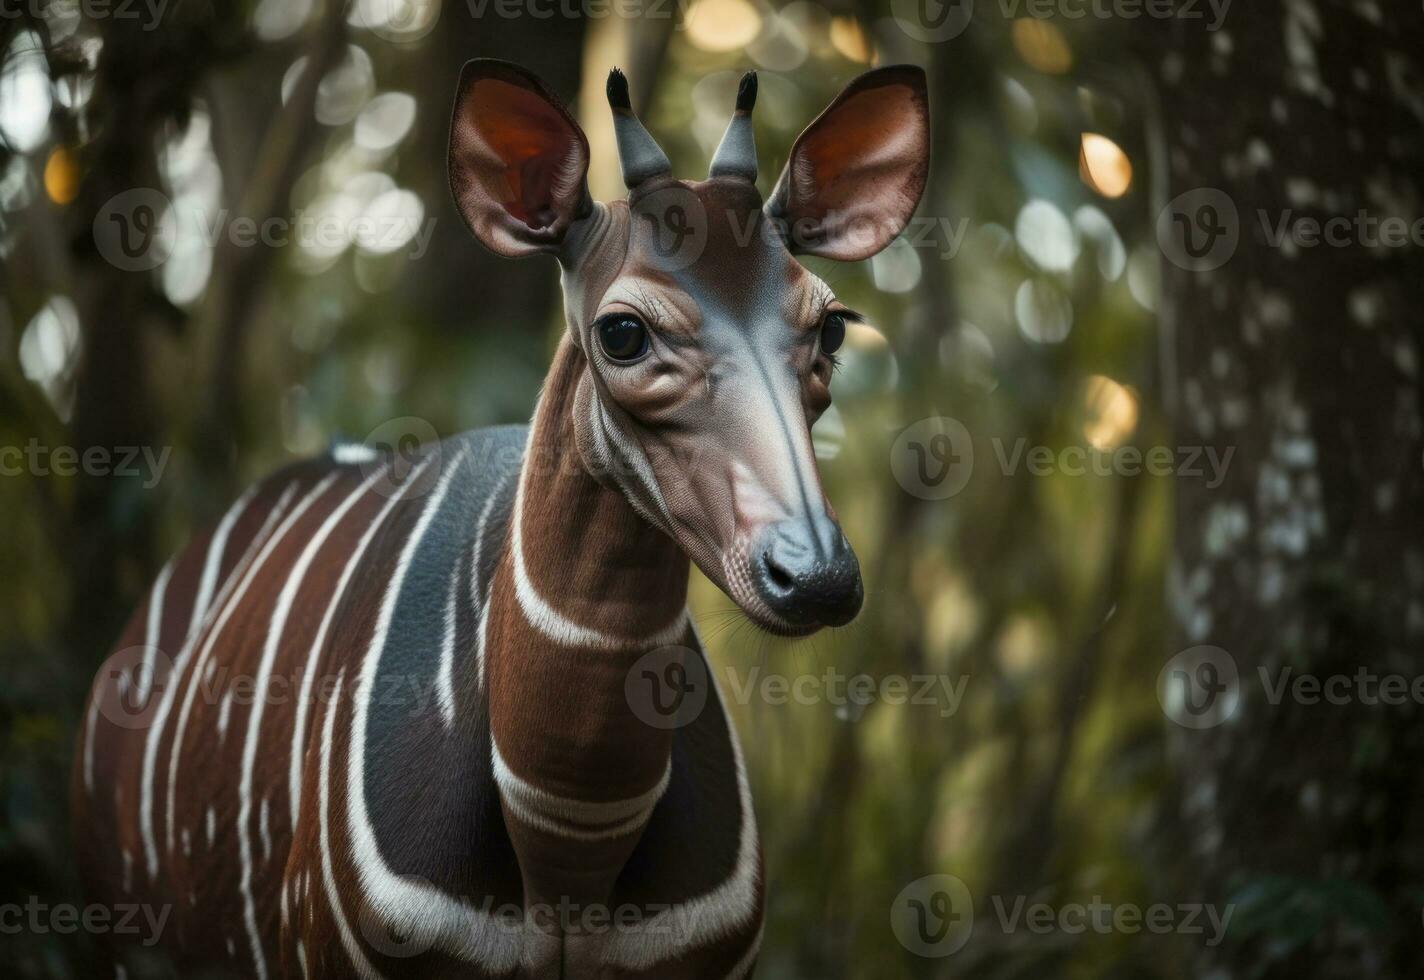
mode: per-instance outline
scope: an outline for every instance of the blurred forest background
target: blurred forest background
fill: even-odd
[[[1420,705],[1269,703],[1256,671],[1416,673],[1424,620],[1424,471],[1418,373],[1424,274],[1419,245],[1297,248],[1268,241],[1255,213],[1424,215],[1424,11],[1374,0],[1239,0],[1237,5],[901,0],[651,0],[626,5],[455,0],[175,0],[153,5],[5,0],[0,47],[0,446],[149,447],[162,465],[136,474],[56,475],[29,464],[0,478],[0,901],[76,901],[65,804],[73,737],[87,683],[164,557],[254,478],[333,439],[426,425],[432,434],[526,419],[560,328],[555,263],[495,259],[472,240],[448,199],[444,145],[458,67],[475,55],[518,60],[570,101],[591,139],[595,197],[622,195],[602,81],[611,64],[627,70],[638,110],[684,177],[699,178],[726,122],[740,72],[761,71],[755,126],[767,192],[795,136],[848,80],[871,65],[911,60],[930,71],[935,140],[930,187],[907,237],[869,263],[813,266],[872,323],[855,329],[816,440],[826,482],[866,572],[867,608],[854,626],[793,645],[703,628],[748,751],[768,860],[770,916],[759,977],[1415,977],[1424,959],[1424,814],[1416,771],[1424,744]],[[831,665],[843,674],[967,677],[957,711],[935,706],[736,703],[723,670],[821,674]],[[1002,930],[990,900],[1235,906],[1223,943],[1196,933]],[[975,898],[974,933],[954,956],[922,959],[896,943],[890,913],[903,888],[931,873],[956,875]],[[1239,710],[1202,731],[1175,724],[1158,695],[1159,673],[1177,652],[1204,643],[1226,650],[1241,676]],[[897,483],[891,453],[905,427],[941,415],[961,422],[973,442],[961,493],[929,501]],[[1236,253],[1216,266],[1165,256],[1158,217],[1166,203],[1199,187],[1220,189],[1241,213]],[[1224,475],[1099,473],[1005,465],[1019,443],[1109,459],[1162,446],[1232,451]],[[82,936],[0,934],[8,976],[87,977]],[[129,269],[105,243],[116,196],[152,188],[162,249]],[[222,223],[300,215],[343,229],[363,214],[394,234],[288,235],[269,244],[235,244]],[[726,606],[699,578],[694,611]]]

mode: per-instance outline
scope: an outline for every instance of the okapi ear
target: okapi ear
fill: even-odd
[[[590,154],[586,136],[562,104],[537,77],[517,65],[494,59],[475,59],[465,64],[459,81],[449,139],[448,164],[450,186],[459,211],[475,236],[494,252],[513,257],[557,250],[573,221],[588,214],[592,206],[585,183]]]
[[[928,173],[930,137],[926,75],[922,69],[910,64],[874,69],[855,78],[795,141],[784,169],[766,205],[766,213],[778,222],[792,251],[847,261],[865,259],[883,250],[908,223],[924,189]]]

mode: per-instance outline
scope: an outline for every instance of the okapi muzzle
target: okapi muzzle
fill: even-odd
[[[536,77],[508,63],[477,59],[463,71],[451,134],[450,177],[456,201],[476,237],[501,255],[553,253],[561,264],[568,338],[584,361],[572,409],[579,461],[600,483],[618,489],[639,514],[670,537],[757,625],[776,634],[801,635],[849,622],[861,607],[863,592],[858,561],[822,488],[810,430],[830,404],[830,381],[848,324],[861,318],[795,257],[801,253],[854,261],[878,253],[906,226],[923,190],[928,165],[929,129],[924,74],[913,66],[885,67],[860,76],[795,140],[786,167],[766,202],[760,194],[752,115],[758,93],[755,73],[742,78],[733,116],[703,181],[675,180],[667,156],[633,113],[624,76],[614,69],[607,85],[627,199],[604,203],[592,201],[587,190],[588,143],[579,126]]]

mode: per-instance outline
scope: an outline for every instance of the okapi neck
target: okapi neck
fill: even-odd
[[[652,649],[676,641],[656,638],[684,620],[689,561],[673,541],[640,518],[619,492],[602,486],[585,471],[573,440],[573,393],[585,368],[584,355],[566,339],[558,351],[534,418],[504,557],[492,591],[488,615],[487,670],[491,733],[502,806],[529,890],[544,897],[577,895],[583,901],[600,901],[637,842],[670,772],[672,734],[641,721],[630,705],[626,687],[633,665]]]
[[[594,633],[631,640],[622,651],[636,658],[647,651],[640,641],[660,635],[679,620],[686,606],[690,560],[674,541],[640,515],[617,488],[591,475],[577,446],[575,414],[579,409],[577,393],[588,367],[584,353],[566,337],[561,342],[546,380],[532,425],[521,480],[516,516],[520,521],[518,538],[528,583],[559,616]],[[621,650],[605,645],[606,652],[617,654]]]

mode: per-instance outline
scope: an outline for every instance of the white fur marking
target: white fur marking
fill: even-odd
[[[270,798],[264,798],[259,813],[259,832],[263,850],[263,863],[270,861],[272,852],[272,844],[270,832]]]
[[[731,877],[713,890],[611,934],[604,963],[629,971],[647,971],[657,964],[685,954],[688,948],[704,947],[725,938],[746,925],[756,912],[759,845],[750,789],[741,746],[731,719],[723,706],[723,712],[735,760],[741,816],[739,848],[735,869]]]
[[[366,801],[364,784],[366,740],[371,691],[390,629],[395,607],[414,555],[443,500],[458,466],[452,464],[430,495],[391,576],[369,647],[356,680],[347,773],[346,798],[347,820],[360,887],[373,913],[409,938],[440,949],[453,956],[479,963],[488,972],[503,973],[513,969],[520,960],[521,939],[486,911],[449,896],[425,882],[398,875],[386,864],[377,844]]]
[[[554,835],[571,839],[590,841],[605,840],[625,836],[644,826],[670,783],[671,761],[656,785],[644,793],[624,800],[601,802],[588,802],[554,794],[524,780],[511,770],[493,740],[491,748],[494,776],[504,802],[522,822]]]
[[[146,707],[153,683],[162,625],[162,615],[167,587],[173,570],[174,561],[170,560],[163,568],[151,590],[149,607],[146,625],[144,657],[142,663],[142,669],[136,680],[138,687],[136,698],[136,704],[141,707]]]
[[[344,683],[345,667],[338,674],[332,698],[327,707],[320,748],[319,787],[319,830],[321,865],[326,896],[344,949],[359,974],[367,980],[380,980],[380,976],[367,959],[346,918],[333,872],[329,829],[330,773],[334,726]]]
[[[482,595],[479,591],[484,538],[494,505],[502,496],[512,475],[506,474],[495,488],[490,497],[486,502],[479,518],[475,543],[471,560],[472,573],[471,590],[471,599],[478,618],[475,653],[478,683],[482,689],[484,685],[484,658],[489,593],[493,583],[493,575]]]
[[[306,511],[333,484],[337,474],[331,473],[318,483],[286,517],[267,540],[253,562],[246,569],[235,589],[221,601],[217,618],[207,631],[205,643],[195,664],[194,673],[208,660],[223,629],[235,610],[240,606],[248,588],[271,554]],[[198,688],[195,683],[188,686],[175,728],[170,759],[167,798],[167,845],[171,854],[174,840],[174,822],[177,778],[182,746],[182,739]],[[292,493],[296,488],[294,483],[287,491]]]
[[[458,566],[452,573],[447,596],[443,641],[441,646],[439,667],[437,674],[437,701],[444,726],[447,730],[453,728],[455,713],[455,705],[453,683],[454,660],[457,637],[457,596],[459,575]]]
[[[194,601],[187,638],[193,638],[202,622],[211,602],[227,539],[237,518],[258,489],[254,486],[243,493],[224,518],[210,542],[198,591]]]
[[[257,750],[266,702],[265,696],[287,621],[298,591],[312,563],[331,533],[358,500],[384,472],[379,470],[351,492],[323,522],[309,540],[288,574],[273,610],[255,680],[256,695],[250,714],[244,742],[240,783],[237,827],[241,873],[240,890],[244,905],[244,921],[259,980],[266,980],[267,969],[257,923],[255,902],[252,890],[252,848],[249,831]],[[261,819],[261,833],[265,853],[270,856],[271,848],[267,825],[268,800],[263,800]]]
[[[300,694],[296,702],[292,744],[289,763],[289,796],[291,825],[294,833],[298,820],[302,788],[301,783],[301,770],[306,758],[306,722],[316,675],[315,668],[343,596],[368,547],[392,510],[403,497],[403,491],[388,499],[359,540],[337,583],[315,636],[308,656],[302,663],[303,676]],[[428,461],[420,464],[409,476],[407,485],[420,478],[423,474]]]
[[[574,623],[550,606],[538,592],[528,575],[523,554],[521,524],[526,477],[529,468],[526,456],[526,463],[517,489],[514,510],[511,520],[511,543],[515,589],[520,608],[529,624],[549,639],[562,646],[588,647],[600,649],[656,648],[676,643],[684,636],[688,620],[685,608],[681,609],[670,624],[650,636],[634,638],[616,636]]]
[[[157,846],[153,829],[153,786],[158,752],[168,717],[173,705],[182,671],[191,655],[196,625],[201,619],[195,598],[193,625],[177,656],[146,738],[140,793],[140,830],[145,852],[147,870],[150,881],[156,877],[158,870]],[[219,565],[233,526],[255,493],[255,488],[251,488],[240,497],[223,517],[210,540],[206,565],[212,567]]]
[[[230,684],[225,691],[221,700],[217,723],[217,729],[219,736],[219,745],[225,743],[225,738],[230,721],[230,718],[236,686]],[[210,663],[216,663],[215,659]]]
[[[363,464],[376,461],[379,457],[377,452],[370,447],[359,443],[343,443],[332,447],[330,455],[333,460],[339,464]]]

